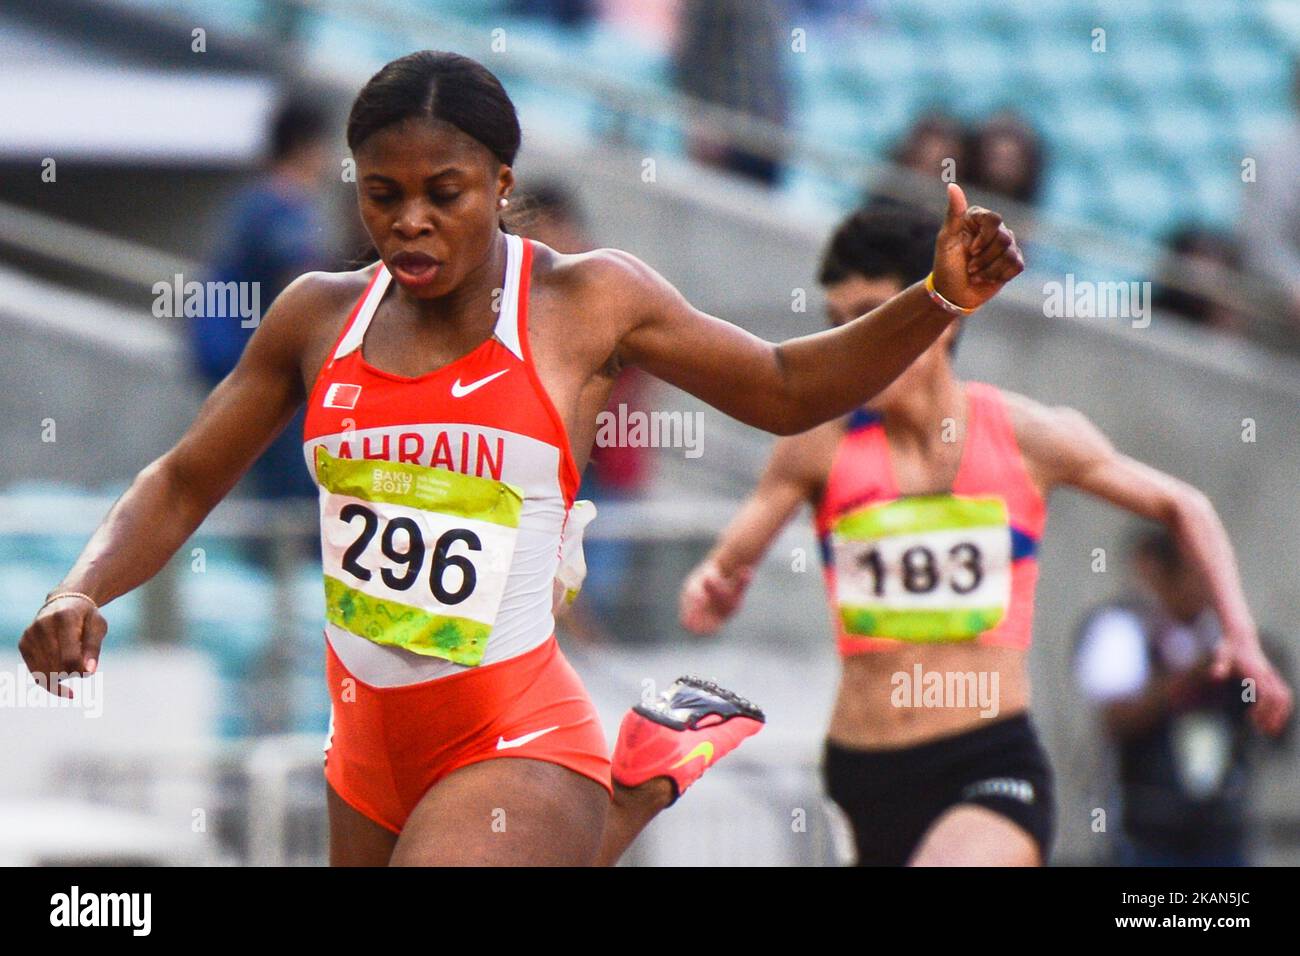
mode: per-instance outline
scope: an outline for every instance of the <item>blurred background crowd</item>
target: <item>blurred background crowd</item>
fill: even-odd
[[[568,253],[615,245],[645,258],[701,307],[775,340],[822,327],[814,264],[832,225],[857,206],[892,202],[940,207],[948,180],[1006,216],[1026,251],[1028,272],[969,330],[961,372],[1088,412],[1122,447],[1205,488],[1225,515],[1258,616],[1284,661],[1300,633],[1299,534],[1293,508],[1300,450],[1300,4],[1285,0],[423,0],[15,0],[0,11],[0,219],[5,457],[0,467],[0,650],[18,674],[17,639],[116,495],[185,429],[205,394],[232,369],[256,324],[204,307],[172,315],[158,305],[180,281],[257,283],[262,311],[302,271],[354,268],[374,259],[356,216],[342,125],[353,93],[384,61],[418,48],[457,49],[497,71],[520,110],[524,131],[514,229]],[[324,850],[320,747],[327,721],[313,485],[302,460],[301,413],[162,575],[109,606],[103,717],[0,706],[0,861],[320,862]],[[631,370],[619,383],[610,406],[705,413],[704,455],[641,447],[596,448],[582,487],[602,514],[588,534],[588,585],[563,636],[612,733],[624,706],[685,670],[708,672],[768,707],[770,727],[646,834],[632,855],[642,863],[835,863],[846,858],[842,830],[820,795],[814,768],[836,670],[817,573],[792,573],[790,555],[815,548],[807,527],[791,528],[755,585],[750,606],[716,642],[688,641],[676,624],[676,587],[753,480],[770,440]],[[1061,778],[1059,863],[1300,861],[1300,807],[1293,747],[1247,744],[1240,712],[1205,675],[1213,634],[1202,586],[1168,542],[1078,499],[1062,500],[1049,528],[1033,663],[1037,708]],[[1048,317],[1048,283],[1129,283],[1153,322],[1081,309]],[[790,832],[790,808],[809,808],[809,830]],[[1111,808],[1111,829],[1097,831],[1095,809]]]

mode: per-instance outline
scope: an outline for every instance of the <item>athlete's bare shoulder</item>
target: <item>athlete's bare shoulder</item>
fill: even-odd
[[[293,280],[275,299],[262,324],[269,324],[281,335],[301,335],[305,337],[327,325],[339,326],[365,290],[378,267],[378,262],[361,269],[347,272],[307,272]]]
[[[262,323],[266,328],[259,333],[273,340],[272,345],[293,356],[309,389],[331,346],[337,339],[353,307],[362,296],[379,267],[377,262],[357,270],[342,272],[311,272],[301,275],[287,286],[276,299]]]
[[[377,261],[360,269],[341,272],[308,272],[298,277],[281,294],[277,302],[282,301],[296,314],[307,312],[306,318],[319,318],[340,309],[346,314],[366,290],[381,264]]]
[[[626,284],[639,284],[649,281],[656,275],[651,268],[635,256],[622,250],[604,247],[580,253],[564,254],[533,240],[535,264],[533,272],[544,271],[549,281],[565,283],[576,289],[595,290],[616,290]]]
[[[571,362],[576,362],[588,370],[599,370],[612,379],[623,365],[618,349],[628,333],[649,315],[660,313],[676,290],[637,258],[620,250],[604,248],[578,254],[562,254],[534,240],[533,293],[531,299],[538,307],[530,310],[530,330],[536,344],[549,342]],[[536,326],[532,317],[541,314],[552,319]]]
[[[566,297],[575,307],[584,309],[588,315],[600,314],[630,325],[659,302],[680,295],[661,275],[634,255],[617,249],[601,248],[578,254],[563,254],[534,241],[535,258],[534,279]]]
[[[996,390],[1001,397],[1009,415],[1018,440],[1024,435],[1029,438],[1034,431],[1054,424],[1054,413],[1057,409],[1022,394],[1000,387]]]
[[[999,389],[1007,409],[1019,448],[1027,466],[1041,488],[1047,490],[1065,480],[1087,462],[1110,453],[1111,447],[1107,439],[1084,414],[1069,406],[1051,406],[1015,392]]]

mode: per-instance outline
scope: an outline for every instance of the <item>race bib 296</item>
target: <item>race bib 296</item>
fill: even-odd
[[[322,445],[315,450],[319,484],[327,618],[334,625],[375,642],[467,665],[480,664],[501,602],[514,553],[523,498],[521,489],[503,482],[404,462],[335,458]]]

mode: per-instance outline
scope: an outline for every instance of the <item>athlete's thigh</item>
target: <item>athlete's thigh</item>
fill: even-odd
[[[392,865],[568,865],[591,865],[596,861],[609,804],[609,791],[593,780],[555,764],[523,758],[497,758],[471,764],[448,775],[428,790],[405,823],[392,857]]]
[[[389,863],[398,835],[374,822],[348,804],[327,784],[327,799],[329,827],[330,866],[385,866]]]
[[[1030,834],[1010,819],[987,808],[972,804],[962,804],[949,809],[934,822],[924,835],[910,861],[910,866],[1039,866],[1041,862],[1038,845]]]

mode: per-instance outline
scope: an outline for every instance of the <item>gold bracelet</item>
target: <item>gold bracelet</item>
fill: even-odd
[[[968,315],[974,312],[979,307],[969,308],[963,307],[949,300],[937,291],[934,282],[934,275],[931,271],[923,282],[930,298],[941,308],[951,314],[960,315]]]
[[[65,597],[77,597],[82,598],[90,602],[92,606],[99,610],[99,606],[95,600],[90,596],[82,592],[74,591],[68,591],[55,594],[47,598],[41,609],[55,601]]]

